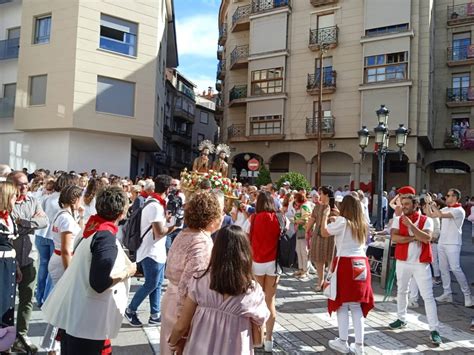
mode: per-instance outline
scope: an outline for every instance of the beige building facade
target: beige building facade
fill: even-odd
[[[19,29],[19,53],[16,60],[14,111],[10,117],[2,118],[0,138],[0,159],[17,168],[27,167],[83,171],[94,168],[124,176],[155,173],[154,153],[162,148],[165,96],[165,66],[178,66],[174,25],[173,2],[169,0],[153,2],[128,2],[126,6],[120,2],[75,0],[71,1],[50,1],[14,0],[0,5],[0,12],[14,6],[21,12],[20,20],[16,25]],[[0,60],[0,73],[5,71]]]
[[[233,148],[232,162],[235,174],[246,173],[248,157],[255,157],[268,166],[274,179],[288,170],[303,173],[314,185],[316,172],[319,83],[320,73],[323,72],[322,113],[322,183],[336,187],[348,184],[365,189],[374,188],[377,177],[377,160],[373,153],[373,140],[363,159],[360,153],[357,132],[364,124],[371,132],[378,122],[375,112],[383,104],[390,110],[389,127],[392,134],[402,124],[410,130],[404,154],[401,161],[393,137],[389,145],[394,154],[387,155],[385,188],[410,184],[420,189],[430,187],[429,166],[435,158],[433,150],[437,148],[435,137],[439,129],[433,119],[437,109],[433,94],[438,91],[433,73],[437,58],[435,42],[435,24],[441,8],[446,11],[447,4],[435,6],[432,0],[370,0],[358,1],[336,0],[265,0],[235,1],[223,0],[220,8],[217,82],[216,87],[221,93],[222,136]],[[471,191],[470,181],[461,188]],[[323,48],[323,56],[320,64],[320,52]]]

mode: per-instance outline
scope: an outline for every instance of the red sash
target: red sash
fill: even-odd
[[[420,248],[422,248],[419,260],[420,263],[431,263],[433,260],[431,245],[430,243],[422,243]],[[395,259],[405,261],[408,259],[408,255],[409,243],[397,243],[395,250]],[[421,230],[423,230],[427,217],[416,212],[409,216],[408,216],[414,224],[419,218],[418,227]],[[408,227],[400,221],[399,226],[399,235],[409,237]]]

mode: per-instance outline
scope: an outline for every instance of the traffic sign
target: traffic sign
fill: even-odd
[[[252,171],[256,171],[258,170],[260,166],[260,162],[257,159],[253,158],[248,161],[248,169]]]

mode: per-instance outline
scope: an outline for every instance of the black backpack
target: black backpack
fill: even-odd
[[[295,266],[297,262],[296,247],[296,234],[290,237],[287,233],[285,217],[281,213],[277,213],[277,218],[280,225],[280,233],[278,245],[277,250],[277,256],[276,263],[281,267],[291,268]]]
[[[141,218],[143,209],[147,206],[152,203],[158,203],[158,201],[154,199],[150,199],[143,204],[143,206],[133,211],[131,215],[126,222],[123,229],[124,233],[123,240],[123,245],[132,253],[136,253],[140,246],[142,242],[144,237],[151,229],[152,225],[149,226],[145,232],[141,235]]]

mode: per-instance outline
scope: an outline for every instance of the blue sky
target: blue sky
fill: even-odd
[[[197,85],[199,91],[206,90],[209,85],[214,88],[217,62],[216,54],[218,33],[218,13],[220,4],[220,0],[174,0],[179,61],[178,70],[186,77]]]

